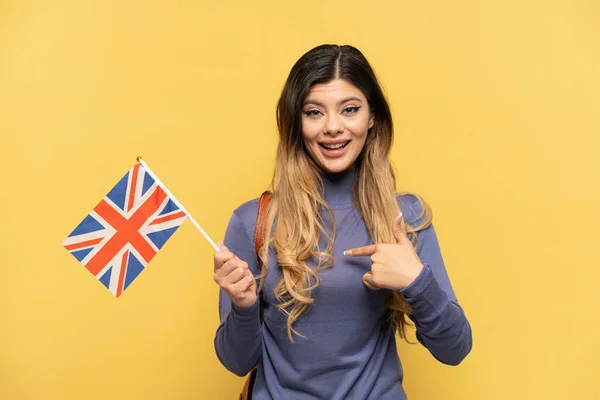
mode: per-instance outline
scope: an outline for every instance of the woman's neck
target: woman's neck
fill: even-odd
[[[335,173],[321,173],[324,189],[323,193],[324,199],[331,207],[349,205],[352,203],[352,189],[355,176],[355,168],[353,167],[343,172]]]

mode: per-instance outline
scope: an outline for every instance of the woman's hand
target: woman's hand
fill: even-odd
[[[393,226],[393,230],[396,244],[378,244],[356,248],[346,251],[345,255],[354,257],[359,256],[370,256],[372,263],[371,270],[363,275],[363,282],[369,287],[374,286],[380,288],[385,288],[397,291],[403,289],[412,283],[424,268],[412,244],[402,229],[402,214],[395,219]]]
[[[229,297],[233,303],[239,307],[246,308],[251,306],[255,303],[257,298],[255,278],[248,268],[248,264],[240,259],[232,253],[221,243],[219,243],[220,250],[214,254],[214,280],[224,291]]]

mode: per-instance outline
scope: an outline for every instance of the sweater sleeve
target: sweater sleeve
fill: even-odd
[[[427,348],[432,355],[439,361],[448,365],[459,365],[470,352],[472,347],[472,333],[470,324],[457,300],[444,264],[438,240],[433,224],[418,233],[418,244],[416,250],[424,267],[419,276],[408,286],[400,291],[404,296],[413,309],[412,319],[416,327],[418,341]]]
[[[214,340],[215,351],[219,360],[226,369],[239,376],[245,376],[258,362],[261,355],[262,337],[260,315],[260,298],[253,305],[247,308],[236,307],[222,289],[220,289],[218,306],[220,321]],[[258,275],[258,262],[255,252],[253,240],[242,220],[235,212],[231,218],[226,231],[224,243],[234,254],[247,263],[250,270],[254,275]]]

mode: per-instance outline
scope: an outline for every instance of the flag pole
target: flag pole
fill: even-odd
[[[144,168],[147,172],[167,194],[179,208],[183,211],[193,224],[202,234],[206,238],[216,251],[220,250],[214,242],[206,233],[194,219],[191,215],[175,197],[162,182],[152,171],[143,160],[142,157],[138,156],[137,160]]]

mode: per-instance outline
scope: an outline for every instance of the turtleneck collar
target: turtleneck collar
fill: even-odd
[[[323,195],[325,200],[331,208],[344,208],[352,205],[352,188],[355,176],[355,167],[353,167],[346,171],[338,173],[323,173],[322,176],[324,191]]]

